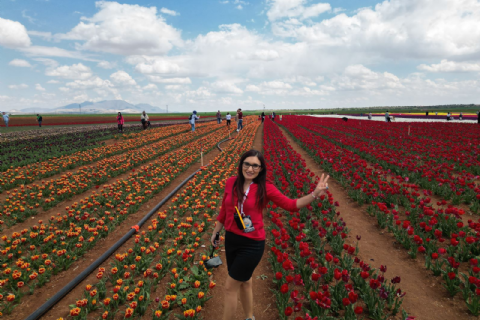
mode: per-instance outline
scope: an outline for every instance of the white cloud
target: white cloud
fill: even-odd
[[[13,49],[18,48],[25,48],[31,46],[31,41],[28,35],[25,27],[19,22],[6,19],[0,18],[0,45]]]
[[[91,78],[86,80],[75,80],[74,82],[70,82],[66,84],[66,86],[75,89],[105,89],[112,88],[115,86],[108,80],[104,80],[97,76],[95,76]]]
[[[159,58],[154,60],[150,63],[140,63],[136,65],[135,70],[138,72],[145,74],[172,74],[180,72],[180,66],[177,64],[166,60],[161,58]]]
[[[97,68],[98,67],[105,69],[113,69],[116,65],[116,63],[114,63],[107,61],[101,61],[97,64]]]
[[[196,99],[192,101],[199,100],[203,100],[211,98],[215,96],[215,94],[211,92],[205,87],[199,87],[198,89],[190,91],[185,92],[186,97],[190,98],[191,100],[194,99]]]
[[[74,64],[70,66],[67,65],[58,67],[54,69],[48,70],[44,73],[48,76],[53,76],[60,77],[66,79],[70,79],[74,80],[77,79],[82,80],[90,78],[93,74],[91,69],[87,66],[86,66],[81,63],[77,63],[79,64]]]
[[[332,9],[329,3],[317,3],[305,8],[304,4],[308,1],[304,0],[269,0],[266,2],[270,5],[267,15],[270,21],[273,21],[284,18],[292,18],[297,17],[301,19],[306,19],[315,17]]]
[[[177,91],[175,90],[180,90],[184,89],[184,86],[182,85],[166,85],[165,88],[166,90]]]
[[[354,16],[349,16],[343,13],[317,23],[309,24],[294,24],[289,21],[280,21],[273,24],[272,29],[275,34],[288,37],[294,37],[299,41],[335,49],[338,53],[342,50],[358,56],[367,55],[373,60],[376,56],[391,59],[445,58],[463,55],[475,55],[480,53],[480,29],[477,24],[480,19],[480,7],[477,0],[464,0],[460,1],[438,0],[434,6],[431,1],[423,0],[390,0],[378,4],[373,8],[361,8]]]
[[[99,10],[92,18],[82,18],[82,21],[69,32],[65,34],[57,34],[56,39],[63,39],[85,41],[79,47],[80,49],[124,55],[145,54],[165,54],[171,50],[174,46],[182,46],[181,32],[166,23],[163,17],[157,15],[157,10],[155,6],[149,8],[136,5],[120,4],[116,2],[110,2],[100,1],[95,3]]]
[[[242,5],[238,5],[237,7],[236,5],[236,9],[241,10],[243,9],[243,6]]]
[[[28,55],[33,56],[61,57],[79,59],[90,61],[96,61],[93,59],[88,58],[79,53],[80,52],[71,51],[56,47],[36,46],[32,46],[25,48],[20,48],[21,51]]]
[[[63,92],[69,92],[70,90],[70,88],[62,87],[60,87],[59,90]]]
[[[55,80],[50,80],[46,83],[51,84],[56,84],[61,83],[59,81]]]
[[[173,10],[169,10],[169,9],[162,7],[164,8],[161,8],[160,12],[161,12],[168,15],[175,16],[179,15],[179,13]]]
[[[35,89],[39,91],[45,91],[46,89],[41,86],[41,85],[37,83],[35,86]]]
[[[29,87],[27,84],[20,84],[18,85],[9,85],[8,88],[11,89],[25,89]]]
[[[158,87],[154,84],[149,84],[145,86],[141,89],[146,90],[158,90]]]
[[[47,58],[34,58],[33,60],[40,62],[45,65],[51,68],[55,68],[59,66],[59,63],[55,60]]]
[[[269,82],[263,82],[261,85],[262,87],[270,89],[290,89],[293,87],[289,84],[281,81],[271,81]]]
[[[48,41],[51,41],[52,39],[52,33],[50,32],[46,32],[30,30],[26,32],[28,33],[28,35],[42,38]]]
[[[132,86],[136,85],[136,82],[127,72],[123,71],[118,71],[110,75],[110,77],[114,83],[124,86]]]
[[[15,59],[11,61],[10,60],[9,65],[19,67],[32,67],[28,61],[21,59]]]
[[[190,84],[192,83],[190,78],[186,77],[187,78],[164,78],[157,76],[148,76],[149,79],[153,82],[159,83],[178,84]]]
[[[5,102],[12,99],[11,97],[4,95],[0,95],[0,102]]]
[[[244,90],[242,90],[236,86],[234,82],[228,81],[216,81],[210,85],[213,91],[219,93],[227,93],[242,94]]]
[[[253,60],[257,60],[270,61],[278,59],[280,57],[278,52],[275,50],[270,50],[264,49],[266,50],[256,50],[253,54],[251,58]]]
[[[473,63],[461,62],[449,61],[445,59],[438,64],[434,64],[430,65],[422,64],[417,67],[420,70],[431,72],[480,72],[480,63]]]
[[[337,77],[332,80],[333,84],[343,90],[375,90],[386,89],[397,90],[404,87],[399,78],[391,73],[385,72],[375,72],[362,65],[352,65],[347,67],[342,75]]]
[[[255,85],[247,85],[246,87],[246,91],[256,92],[260,92],[261,90],[261,88]]]

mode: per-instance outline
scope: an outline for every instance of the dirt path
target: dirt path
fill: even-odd
[[[378,229],[376,220],[368,215],[357,203],[348,198],[346,190],[337,182],[332,177],[329,181],[329,188],[336,201],[340,204],[338,208],[350,231],[347,243],[355,244],[357,235],[361,236],[359,243],[359,257],[378,269],[382,264],[387,266],[386,279],[401,276],[400,288],[407,293],[402,306],[408,313],[422,320],[475,319],[467,313],[465,304],[458,296],[454,299],[449,298],[446,291],[441,285],[440,280],[432,275],[425,269],[422,259],[412,260],[401,246],[397,245],[393,236],[382,230]],[[318,176],[325,172],[316,163],[301,147],[294,142],[290,135],[280,128],[292,147],[297,152],[305,159],[308,168]]]
[[[264,255],[260,263],[257,267],[253,275],[254,314],[257,320],[278,320],[278,312],[275,303],[275,297],[270,290],[273,286],[272,281],[273,276],[274,276],[267,258],[270,247],[267,239]],[[226,266],[226,261],[225,252],[221,250],[220,256],[225,265],[217,269],[214,273],[213,279],[217,284],[213,292],[212,299],[207,302],[203,314],[203,319],[208,320],[217,320],[222,319],[223,311],[224,283],[228,274]],[[253,149],[263,151],[263,126],[260,126],[256,134],[253,146]],[[245,319],[242,307],[239,300],[235,319]]]
[[[78,261],[73,264],[67,271],[62,272],[57,275],[52,277],[50,282],[40,289],[36,289],[34,295],[30,298],[24,297],[22,303],[16,307],[12,315],[3,317],[9,320],[24,319],[45,302],[83,270],[115,243],[127,232],[158,203],[175,188],[182,181],[195,171],[200,168],[200,160],[173,180],[169,186],[147,202],[141,206],[139,211],[131,215],[106,238],[101,240]],[[80,299],[87,284],[96,282],[96,273],[93,273],[83,281],[60,301],[48,312],[40,319],[56,319],[60,316],[66,317],[69,313],[69,305],[74,304],[76,300]],[[207,164],[217,156],[220,152],[216,147],[212,151],[204,155],[204,163]],[[124,252],[126,247],[131,247],[130,239],[111,256],[114,257],[116,253]],[[110,267],[110,258],[103,263],[101,267]],[[167,209],[171,204],[169,200],[159,211]],[[145,226],[149,226],[150,220],[145,223]],[[227,142],[222,145],[227,146],[229,142]],[[152,219],[158,217],[154,214]]]

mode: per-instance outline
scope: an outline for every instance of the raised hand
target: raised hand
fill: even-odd
[[[318,196],[325,193],[328,188],[328,184],[327,182],[329,178],[329,175],[325,176],[326,175],[322,174],[318,183],[315,190],[313,192],[315,196]]]

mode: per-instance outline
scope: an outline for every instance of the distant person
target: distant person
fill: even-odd
[[[368,119],[371,120],[372,120],[372,113],[369,113],[368,115]]]
[[[276,116],[274,111],[273,113],[272,111],[272,121],[275,121],[275,116]]]
[[[438,112],[435,112],[436,117],[438,114]]]
[[[192,114],[190,115],[189,120],[190,125],[191,123],[192,132],[195,131],[195,121],[201,118],[198,115],[197,117],[197,112],[194,110]]]
[[[450,121],[451,120],[451,116],[450,112],[448,112],[446,118],[447,121]]]
[[[385,114],[385,122],[390,122],[390,118],[388,110],[387,110]]]
[[[426,115],[428,118],[429,114],[429,113],[430,112],[426,111]]]
[[[41,115],[37,114],[37,121],[39,125],[39,127],[41,127],[43,119],[43,117]]]
[[[463,114],[461,111],[459,115],[459,120],[463,120]]]
[[[149,123],[149,116],[147,115],[145,111],[143,111],[141,115],[141,121],[143,129],[146,130],[149,125],[150,121]]]
[[[243,115],[242,110],[240,107],[237,111],[237,132],[238,132],[243,129]]]
[[[264,123],[265,115],[264,111],[263,113],[262,111],[261,118],[262,123]]]
[[[227,113],[226,118],[227,127],[230,127],[231,123],[231,117],[230,113]]]
[[[477,123],[480,124],[480,111],[478,111],[477,114]]]
[[[123,133],[124,118],[121,113],[122,112],[118,112],[117,117],[118,131],[122,133]]]
[[[221,122],[221,113],[219,109],[218,112],[216,114],[217,119],[217,123],[220,124]]]
[[[346,122],[348,121],[348,118],[346,117],[342,117],[342,120]]]
[[[8,129],[9,119],[9,114],[8,114],[5,112],[1,113],[3,114],[3,120],[5,124],[5,125]]]

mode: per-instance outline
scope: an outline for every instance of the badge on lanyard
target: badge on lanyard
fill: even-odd
[[[247,197],[250,190],[250,186],[254,183],[252,182],[245,193],[242,202],[239,202],[240,212],[238,212],[238,208],[236,213],[239,213],[240,220],[241,220],[244,232],[247,233],[254,231],[255,229],[250,215],[245,215],[243,208]]]

